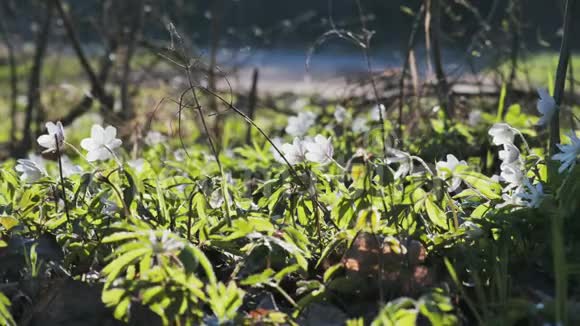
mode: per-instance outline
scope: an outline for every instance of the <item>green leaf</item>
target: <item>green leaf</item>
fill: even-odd
[[[10,230],[19,224],[18,220],[15,218],[11,216],[0,216],[0,225],[4,227],[5,229],[9,231]]]
[[[416,303],[412,299],[406,298],[400,298],[386,304],[379,314],[371,324],[373,326],[412,326],[416,325],[417,315]]]
[[[11,307],[11,303],[10,301],[4,294],[0,292],[0,325],[12,326],[16,326],[17,325],[11,314],[9,310],[10,305]]]
[[[129,311],[131,302],[131,298],[129,297],[125,297],[122,301],[118,303],[114,310],[114,317],[119,320],[126,322],[130,321],[129,320]]]
[[[105,237],[102,241],[104,243],[110,243],[128,240],[131,239],[136,239],[146,234],[143,233],[121,231],[123,232],[116,232],[109,236]]]
[[[410,16],[414,16],[414,12],[413,11],[410,7],[401,5],[400,8],[401,12]]]
[[[162,216],[159,217],[159,222],[163,224],[169,221],[170,216],[166,203],[163,190],[161,187],[161,183],[158,177],[157,179],[156,186],[158,205]]]
[[[328,268],[324,273],[323,278],[323,282],[326,283],[327,283],[334,274],[336,272],[342,268],[343,266],[343,264],[342,263],[338,263]]]
[[[370,208],[371,209],[366,209],[359,211],[357,222],[355,226],[355,230],[369,230],[374,233],[377,229],[380,217],[378,212],[376,209]]]
[[[165,288],[162,286],[153,286],[141,292],[141,298],[144,304],[150,304],[160,298],[161,298],[165,291]]]
[[[267,269],[262,272],[262,273],[250,275],[245,279],[240,282],[241,285],[252,286],[260,285],[266,283],[268,283],[271,279],[271,278],[275,273],[275,271],[271,269]]]
[[[461,284],[458,277],[454,267],[453,266],[447,257],[445,257],[444,260],[446,267],[450,276],[455,283],[456,285],[461,286]]]
[[[284,268],[275,274],[273,278],[278,282],[279,282],[285,277],[290,274],[295,272],[299,270],[302,267],[298,264],[294,264]]]
[[[470,171],[462,167],[457,167],[455,172],[464,182],[477,191],[486,198],[490,200],[499,199],[501,198],[501,193],[502,189],[501,185],[497,182],[486,176],[480,173],[476,172]]]
[[[448,229],[447,218],[445,212],[440,208],[432,201],[431,196],[427,196],[425,200],[425,208],[429,217],[430,220],[436,225],[444,229]]]
[[[136,182],[135,183],[136,178],[133,173],[132,171],[133,170],[128,167],[126,167],[123,171],[126,178],[128,182],[129,186],[123,189],[123,200],[126,206],[130,208],[132,203],[138,192]]]
[[[316,268],[318,268],[323,261],[327,258],[329,254],[341,244],[347,240],[345,236],[344,238],[344,233],[341,232],[339,235],[335,236],[332,240],[324,249],[315,267]]]
[[[120,273],[136,260],[143,256],[151,253],[151,248],[140,248],[126,253],[117,258],[107,265],[102,271],[103,274],[107,276],[106,286],[112,283],[117,277]]]
[[[199,263],[199,265],[203,268],[204,272],[210,283],[214,284],[218,281],[215,274],[211,263],[204,253],[197,247],[192,245],[188,245],[183,249],[189,251],[192,256],[196,258]]]
[[[126,293],[127,292],[123,289],[111,289],[107,290],[104,290],[102,293],[101,298],[103,302],[104,303],[108,306],[115,306],[122,300]]]
[[[480,218],[484,217],[485,214],[491,210],[491,207],[489,203],[487,203],[480,205],[474,209],[471,215],[473,217]]]

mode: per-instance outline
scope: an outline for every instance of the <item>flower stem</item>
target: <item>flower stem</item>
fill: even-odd
[[[61,156],[58,136],[59,135],[55,134],[55,139],[56,151],[58,163],[60,179],[60,181],[62,189],[62,196],[64,204],[65,214],[67,221],[67,222],[71,229],[72,231],[72,224],[70,218],[68,205],[66,195],[66,189],[64,179],[63,169],[62,162],[62,158]]]
[[[560,130],[559,115],[565,88],[567,68],[568,68],[570,57],[570,40],[574,15],[576,4],[576,0],[567,0],[564,18],[563,36],[561,44],[559,61],[557,69],[554,91],[554,97],[557,107],[557,111],[554,115],[550,124],[550,138],[549,149],[550,155],[556,154],[557,149],[556,144],[560,142]]]
[[[68,146],[74,150],[76,154],[83,158],[92,168],[96,169],[96,166],[85,157],[75,146],[65,141],[64,140],[64,144]]]
[[[545,160],[549,162],[551,157],[557,152],[557,144],[560,143],[560,130],[559,115],[565,88],[566,78],[570,57],[570,41],[573,23],[577,6],[576,0],[567,0],[564,17],[563,35],[562,40],[554,90],[554,99],[558,108],[552,119],[550,126],[549,153],[550,157]],[[568,274],[566,268],[565,246],[563,218],[560,214],[555,214],[551,221],[552,227],[552,241],[553,259],[555,279],[555,310],[556,324],[561,325],[567,325],[567,300]],[[557,174],[556,164],[548,164],[548,172],[549,180],[554,179],[551,177]]]

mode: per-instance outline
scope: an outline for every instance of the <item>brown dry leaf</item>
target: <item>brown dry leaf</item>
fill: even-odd
[[[384,287],[394,289],[398,289],[408,294],[429,286],[433,283],[435,279],[431,270],[426,266],[421,264],[425,262],[427,254],[426,250],[420,242],[415,240],[408,240],[406,247],[394,238],[380,236],[365,232],[360,232],[353,242],[351,247],[346,251],[342,259],[342,263],[345,267],[347,276],[356,277],[367,277],[371,279],[378,279],[379,275]]]

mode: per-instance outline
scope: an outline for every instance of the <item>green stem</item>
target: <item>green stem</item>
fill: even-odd
[[[560,129],[559,116],[566,83],[566,75],[570,57],[570,40],[574,18],[578,14],[574,14],[576,7],[576,0],[567,0],[564,17],[563,35],[562,40],[554,90],[554,99],[557,106],[557,110],[550,124],[549,154],[550,156],[545,160],[553,164],[548,164],[548,175],[550,181],[558,172],[555,170],[557,166],[550,158],[557,152],[557,145],[560,141]],[[563,230],[564,226],[563,216],[559,214],[555,214],[552,219],[551,227],[552,235],[552,241],[553,259],[555,278],[555,296],[556,324],[561,325],[567,325],[567,299],[568,277],[565,253],[565,242]]]
[[[73,226],[70,219],[69,210],[66,195],[66,188],[65,186],[63,170],[61,154],[59,143],[58,135],[55,134],[55,138],[56,154],[58,158],[58,165],[62,191],[62,197],[64,204],[65,214],[67,221],[68,224],[72,231]]]
[[[560,143],[560,130],[559,115],[565,88],[567,68],[568,68],[570,57],[570,40],[572,28],[574,13],[576,5],[576,0],[567,0],[564,18],[563,36],[561,44],[559,61],[558,65],[554,90],[554,97],[557,107],[557,111],[550,124],[550,145],[549,149],[550,155],[556,154],[557,150],[556,144]]]
[[[568,275],[566,266],[567,264],[565,254],[565,243],[563,235],[563,219],[561,214],[555,214],[552,219],[551,227],[552,235],[552,249],[555,278],[555,293],[556,325],[567,325],[567,301]]]

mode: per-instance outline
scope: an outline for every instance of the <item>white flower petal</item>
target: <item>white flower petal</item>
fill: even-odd
[[[496,123],[489,129],[488,134],[493,137],[492,142],[496,145],[500,145],[509,144],[513,143],[516,133],[512,127],[508,124],[504,123]]]
[[[104,143],[107,144],[111,143],[116,138],[117,132],[116,128],[112,126],[107,126],[104,131]]]
[[[38,137],[37,141],[40,146],[49,149],[55,149],[55,139],[49,135],[42,135]]]
[[[86,138],[82,140],[80,144],[82,148],[88,151],[92,151],[98,148],[99,147],[98,144],[96,144],[92,138]]]
[[[103,144],[105,139],[105,131],[102,127],[102,126],[96,124],[92,126],[91,131],[91,138],[98,144]]]
[[[93,150],[88,152],[86,157],[89,162],[91,162],[96,161],[100,159],[99,151],[97,150]]]

